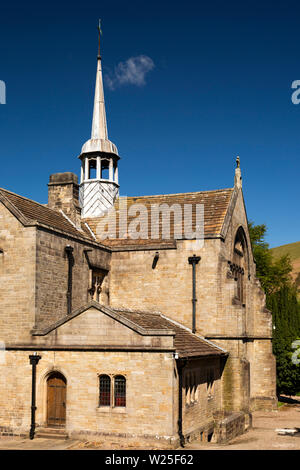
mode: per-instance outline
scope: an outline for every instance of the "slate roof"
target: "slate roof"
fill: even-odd
[[[198,203],[204,205],[204,238],[214,238],[222,236],[222,229],[234,189],[232,188],[219,190],[188,193],[133,197],[126,197],[127,211],[135,204],[142,204],[147,210],[146,214],[149,233],[149,239],[121,238],[118,231],[119,227],[120,203],[126,198],[117,199],[114,206],[116,212],[117,226],[117,237],[103,240],[97,235],[97,227],[101,218],[92,218],[82,219],[80,231],[59,212],[39,203],[1,188],[0,189],[0,200],[10,204],[24,220],[26,224],[38,224],[78,237],[86,239],[95,243],[96,241],[102,245],[112,249],[137,249],[141,247],[176,248],[176,228],[180,227],[184,239],[184,216],[179,227],[171,213],[170,221],[170,237],[166,239],[162,237],[161,216],[159,223],[159,235],[157,239],[151,237],[151,211],[153,207],[165,204],[170,207],[175,204],[179,204],[184,215],[184,205],[189,204],[193,206],[192,229],[194,231],[196,216],[195,208]],[[127,227],[132,220],[138,217],[142,220],[138,212],[133,217],[127,216]],[[87,228],[86,222],[92,232]]]
[[[88,230],[82,223],[82,231],[78,229],[73,225],[59,212],[39,203],[1,188],[0,189],[0,199],[4,203],[8,201],[12,208],[17,210],[17,214],[23,217],[22,221],[29,225],[36,223],[50,228],[58,230],[77,237],[86,238],[95,241]]]
[[[101,312],[106,314],[118,322],[142,335],[156,336],[167,335],[174,336],[174,346],[175,350],[178,354],[179,358],[211,356],[223,356],[229,354],[225,350],[204,338],[192,333],[189,329],[157,312],[149,312],[127,309],[114,308],[102,305],[94,301],[90,301],[88,304],[67,315],[48,327],[34,330],[31,332],[33,336],[45,336],[56,329],[80,315],[91,308],[95,308]],[[100,347],[103,345],[99,344],[92,347]],[[121,344],[118,346],[123,349],[124,345]],[[151,346],[146,349],[151,351]]]
[[[194,334],[185,327],[158,313],[138,312],[137,311],[125,310],[111,309],[128,320],[145,329],[154,330],[170,330],[175,332],[174,342],[174,346],[179,357],[217,356],[227,354],[226,351],[209,341]]]
[[[192,229],[195,229],[196,213],[196,204],[204,204],[204,238],[215,238],[221,235],[222,229],[234,188],[220,190],[185,193],[135,197],[121,198],[116,200],[114,207],[116,212],[117,230],[117,237],[101,240],[101,243],[112,247],[127,247],[141,245],[158,245],[161,247],[172,247],[176,238],[176,227],[181,229],[184,239],[184,232],[183,228],[184,220],[182,216],[182,226],[176,226],[172,212],[170,220],[170,236],[167,240],[162,238],[161,221],[160,217],[159,232],[159,237],[156,239],[150,237],[151,217],[151,212],[153,205],[167,204],[170,208],[173,204],[178,204],[181,208],[181,213],[184,214],[184,205],[189,204],[193,206]],[[120,200],[121,201],[126,199],[128,211],[133,204],[142,204],[147,210],[146,215],[140,215],[137,211],[136,215],[127,217],[127,226],[129,226],[130,221],[138,217],[148,223],[149,239],[120,238],[119,233]],[[86,218],[85,220],[97,238],[97,226],[101,218]]]

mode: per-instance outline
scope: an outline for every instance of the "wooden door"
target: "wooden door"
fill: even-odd
[[[47,424],[50,426],[59,426],[61,427],[65,425],[66,417],[66,380],[61,373],[54,373],[49,376],[47,383]]]

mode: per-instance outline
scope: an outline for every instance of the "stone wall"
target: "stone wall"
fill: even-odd
[[[85,248],[93,251],[89,253],[93,264],[104,269],[109,273],[110,265],[110,253],[91,244],[85,243],[45,229],[33,227],[24,227],[0,202],[0,277],[0,322],[1,334],[0,341],[10,342],[23,341],[29,342],[31,338],[30,332],[34,326],[41,328],[50,325],[67,314],[68,266],[68,260],[64,249],[68,244],[74,248],[73,253],[74,263],[72,271],[72,310],[78,309],[87,303],[90,299],[88,291],[90,282],[90,269],[88,258],[84,252]]]
[[[251,352],[253,359],[251,362],[251,382],[250,386],[251,390],[251,410],[262,409],[277,409],[276,382],[276,363],[275,358],[272,352],[272,345],[270,341],[262,340],[257,339],[251,345]]]
[[[37,306],[36,321],[36,326],[40,328],[48,326],[63,317],[67,314],[68,267],[68,259],[65,252],[65,248],[68,244],[73,248],[72,289],[72,312],[86,304],[90,299],[88,291],[89,287],[90,268],[84,250],[87,248],[93,250],[94,254],[93,261],[104,269],[109,270],[110,254],[96,247],[86,245],[82,242],[67,238],[67,237],[44,230],[38,230],[37,235],[37,256],[36,305]]]
[[[265,296],[255,275],[255,269],[248,230],[248,223],[242,193],[239,191],[230,222],[224,226],[225,239],[205,239],[202,247],[197,247],[194,241],[177,241],[177,249],[159,250],[159,257],[155,269],[151,268],[156,250],[122,251],[112,253],[111,270],[111,306],[116,307],[123,306],[160,311],[164,314],[192,329],[192,267],[188,262],[188,257],[194,254],[202,258],[196,266],[196,332],[217,343],[229,352],[231,360],[227,362],[223,382],[223,402],[225,407],[232,407],[236,410],[244,410],[250,407],[250,397],[267,395],[273,403],[275,398],[275,359],[271,351],[272,321],[272,314],[265,309]],[[237,300],[237,281],[230,271],[230,265],[233,261],[235,238],[239,227],[243,228],[246,241],[244,284],[244,302]],[[263,338],[263,353],[258,346],[252,347],[252,342],[259,341]],[[267,387],[263,380],[269,383]]]
[[[214,431],[214,435],[212,441],[219,443],[225,443],[244,433],[252,424],[252,419],[251,415],[247,415],[241,412],[232,413],[227,416],[225,414],[223,417],[219,416]]]
[[[246,216],[241,192],[235,207],[231,222],[227,230],[225,240],[220,239],[205,239],[202,247],[198,247],[195,241],[177,241],[177,249],[159,249],[159,258],[153,270],[152,264],[157,248],[152,250],[122,251],[112,253],[111,272],[111,303],[112,307],[125,306],[132,308],[139,308],[157,310],[191,328],[192,324],[192,268],[187,259],[194,254],[202,258],[196,266],[196,295],[197,299],[196,318],[196,329],[199,334],[204,335],[241,335],[258,333],[270,335],[270,313],[263,313],[264,303],[264,296],[255,277],[255,266],[253,260]],[[247,240],[249,259],[247,269],[244,276],[245,294],[245,305],[235,300],[236,294],[236,281],[233,276],[229,276],[229,263],[233,258],[233,249],[235,236],[239,226],[243,226]]]
[[[36,247],[36,232],[34,227],[25,227],[0,203],[0,247],[3,251],[0,255],[0,341],[8,342],[25,341],[30,338],[29,331],[34,326],[35,304]]]
[[[108,349],[108,347],[149,349],[151,348],[174,351],[174,347],[173,343],[174,335],[169,331],[159,335],[151,334],[141,334],[130,327],[123,324],[117,319],[111,317],[97,308],[90,306],[84,311],[72,318],[69,316],[65,317],[66,321],[55,329],[45,335],[35,335],[32,340],[32,344],[35,344],[37,348],[40,346],[46,347],[55,346],[71,348],[75,345],[79,347],[103,347]]]
[[[191,441],[195,439],[199,439],[199,434],[214,428],[214,415],[221,410],[221,366],[219,358],[206,358],[193,361],[184,368],[183,385],[183,433],[187,441]]]
[[[38,426],[45,426],[47,417],[46,405],[47,401],[47,378],[51,371],[58,371],[64,375],[67,381],[66,422],[66,432],[72,437],[97,440],[109,437],[122,438],[138,438],[142,441],[164,442],[169,444],[177,440],[177,423],[174,417],[174,409],[178,404],[174,400],[175,377],[174,372],[174,361],[172,353],[115,352],[37,351],[42,357],[37,366],[37,399],[36,422]],[[0,429],[19,434],[28,434],[30,427],[31,383],[31,368],[28,358],[30,351],[6,351],[5,364],[0,363]],[[99,374],[115,375],[120,374],[126,377],[126,407],[99,407]]]
[[[224,399],[227,403],[226,409],[231,405],[234,410],[254,409],[254,397],[265,397],[262,402],[266,405],[266,409],[270,407],[276,407],[276,365],[275,358],[272,352],[272,313],[265,308],[265,295],[256,276],[256,269],[253,257],[242,193],[239,193],[236,205],[222,250],[222,256],[231,260],[235,238],[238,228],[242,226],[245,234],[248,250],[244,279],[245,293],[245,300],[244,305],[234,300],[236,285],[234,279],[228,276],[222,291],[223,303],[225,307],[226,317],[222,314],[222,308],[219,309],[219,334],[224,336],[223,341],[216,341],[231,353],[224,372]],[[224,265],[224,275],[228,268]],[[248,397],[245,392],[248,387],[249,392]]]
[[[158,261],[154,270],[152,266],[156,250],[113,252],[111,266],[111,282],[110,287],[112,307],[124,307],[153,311],[158,311],[190,328],[192,327],[192,268],[187,259],[195,253],[202,258],[196,267],[197,289],[197,300],[196,325],[197,331],[201,334],[205,333],[207,322],[211,323],[215,321],[212,312],[216,312],[216,288],[217,274],[215,268],[217,264],[219,247],[219,241],[211,240],[205,240],[204,247],[194,251],[192,242],[178,240],[177,249],[160,250]]]

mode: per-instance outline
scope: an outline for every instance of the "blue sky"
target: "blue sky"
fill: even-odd
[[[113,78],[119,64],[140,56],[150,58],[154,65],[144,76],[144,83],[117,83],[113,90],[106,79],[105,95],[109,137],[117,146],[122,159],[119,167],[121,194],[129,196],[210,190],[231,187],[233,183],[236,155],[240,156],[248,218],[257,224],[264,223],[268,226],[267,242],[275,246],[300,240],[299,196],[300,150],[300,106],[292,103],[292,82],[300,79],[300,51],[299,2],[242,2],[156,1],[86,1],[80,5],[73,2],[53,2],[46,4],[31,2],[14,2],[13,6],[2,6],[0,22],[0,79],[6,83],[6,105],[0,105],[0,186],[43,203],[47,203],[47,183],[51,173],[69,171],[79,174],[80,166],[77,158],[84,142],[90,137],[97,50],[97,21],[102,18],[102,55],[104,75]]]

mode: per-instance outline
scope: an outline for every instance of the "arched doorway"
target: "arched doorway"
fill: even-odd
[[[61,373],[57,372],[53,372],[48,376],[47,383],[47,425],[53,427],[61,427],[65,426],[66,418],[66,379]]]

